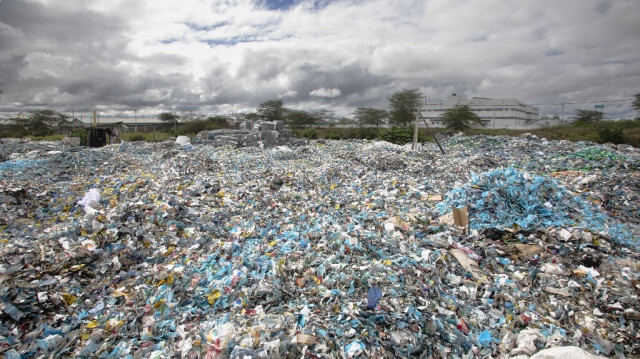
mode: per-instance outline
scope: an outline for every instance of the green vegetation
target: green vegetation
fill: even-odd
[[[640,111],[640,93],[637,93],[634,97],[634,99],[632,103],[632,107],[638,111]]]
[[[288,111],[286,118],[286,123],[292,128],[305,128],[313,126],[318,122],[318,118],[312,114],[305,111]]]
[[[621,121],[605,121],[589,124],[578,124],[527,130],[489,129],[467,129],[462,132],[468,135],[482,134],[492,136],[519,136],[527,132],[548,140],[588,141],[599,143],[628,144],[640,148],[640,120],[625,120]],[[377,130],[369,127],[352,127],[348,128],[326,127],[293,128],[292,132],[293,136],[298,138],[339,140],[344,139],[378,139],[387,141],[392,143],[403,144],[412,142],[414,129],[397,127]],[[177,133],[170,131],[162,131],[145,133],[139,132],[129,132],[122,135],[124,141],[139,141],[160,142],[177,135],[185,135],[193,138],[200,130],[212,130],[226,127],[219,123],[208,120],[199,120],[194,123],[184,123]],[[65,136],[52,134],[43,136],[27,136],[35,140],[45,140],[52,141],[59,140]],[[419,142],[431,141],[431,137],[426,130],[421,128],[419,132]],[[83,138],[86,134],[84,130],[77,130],[71,135]],[[450,132],[446,129],[430,129],[434,133]],[[14,133],[4,137],[16,137]]]
[[[578,109],[576,112],[576,118],[577,116],[576,124],[580,125],[581,124],[590,124],[602,121],[605,118],[602,112],[594,110],[590,110]]]
[[[128,141],[136,141],[157,142],[161,142],[167,140],[172,137],[171,133],[164,132],[134,133],[129,132],[122,135],[123,140]]]
[[[164,122],[168,123],[172,123],[177,122],[180,117],[176,114],[169,112],[164,112],[157,115],[156,118]]]
[[[589,141],[597,143],[605,143],[609,142],[619,144],[628,144],[636,147],[640,147],[640,120],[622,120],[620,121],[603,121],[592,123],[579,123],[555,127],[547,127],[530,130],[485,129],[473,129],[465,130],[464,133],[470,135],[477,134],[518,136],[524,133],[531,133],[541,138],[545,138],[551,140],[566,140],[574,142],[583,141]]]
[[[379,134],[379,139],[392,143],[402,145],[413,142],[413,136],[414,130],[411,128],[405,128],[393,127],[393,128],[383,131]],[[418,142],[427,142],[427,135],[423,132],[419,132],[418,137]]]
[[[398,144],[411,143],[413,138],[413,129],[411,125],[422,98],[422,93],[417,89],[398,91],[389,97],[389,111],[370,107],[358,107],[351,118],[338,118],[328,110],[320,110],[315,112],[287,109],[281,99],[262,102],[255,113],[244,113],[228,116],[218,116],[206,117],[189,112],[179,115],[169,112],[160,113],[156,117],[164,122],[166,126],[156,126],[160,131],[148,133],[124,133],[122,136],[125,141],[142,141],[159,142],[178,135],[194,136],[201,131],[229,128],[232,122],[240,120],[256,121],[261,120],[283,120],[291,128],[293,137],[312,139],[379,139]],[[467,106],[458,106],[445,113],[444,123],[449,127],[444,129],[430,129],[436,133],[462,131],[468,135],[484,134],[490,136],[519,136],[527,132],[550,140],[587,141],[598,143],[628,144],[640,148],[640,116],[633,120],[605,121],[601,112],[589,110],[578,110],[575,124],[527,130],[515,130],[480,128],[474,129],[469,126],[480,121]],[[47,109],[41,109],[10,116],[0,128],[0,137],[29,137],[35,140],[59,140],[65,136],[53,134],[53,129],[66,118],[66,115]],[[86,143],[86,133],[83,128],[72,131],[72,136],[80,137],[82,143]],[[419,142],[431,141],[431,137],[425,129],[419,129]],[[637,93],[632,105],[636,110],[640,111],[640,93]],[[395,126],[386,129],[387,121]]]
[[[35,141],[58,141],[62,140],[66,136],[62,134],[48,134],[50,135],[45,135],[37,136],[31,135],[25,136],[28,138]]]
[[[442,116],[443,123],[447,129],[455,131],[459,131],[469,129],[473,124],[477,124],[481,125],[483,123],[479,116],[474,113],[469,106],[465,105],[457,105],[452,108],[445,111]]]
[[[388,117],[388,113],[386,110],[368,107],[358,107],[354,113],[354,117],[356,121],[360,127],[375,127],[377,131],[382,126],[384,125]]]
[[[36,138],[43,138],[49,135],[53,134],[53,129],[66,120],[67,116],[49,109],[40,109],[22,113],[13,115],[7,119],[8,125],[3,126],[0,132],[0,137],[23,137],[32,136]]]
[[[216,116],[212,117],[208,117],[205,119],[196,118],[192,120],[182,123],[177,133],[179,135],[194,135],[201,131],[210,130],[215,130],[219,129],[228,128],[228,118],[221,116]]]
[[[260,119],[266,121],[271,121],[284,120],[286,110],[284,106],[283,100],[280,99],[276,100],[271,100],[261,103],[258,108],[257,113]]]
[[[82,128],[77,128],[79,129],[75,129],[72,131],[70,136],[80,138],[80,142],[82,145],[86,145],[87,143],[87,133],[86,129]]]
[[[312,139],[316,139],[319,137],[315,128],[307,128],[301,131],[299,136],[303,138]]]
[[[393,126],[404,127],[409,126],[414,120],[420,107],[423,95],[419,89],[410,89],[397,92],[392,95],[388,98],[389,102],[389,116],[390,122]]]

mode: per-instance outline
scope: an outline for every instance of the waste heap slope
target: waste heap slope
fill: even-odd
[[[429,146],[413,153],[386,143],[362,141],[331,141],[293,148],[217,147],[205,142],[185,145],[168,142],[153,144],[138,142],[60,153],[39,147],[24,151],[12,144],[2,150],[9,160],[0,163],[0,312],[0,349],[6,358],[53,356],[128,358],[200,357],[218,358],[447,357],[561,355],[631,356],[640,354],[638,293],[640,289],[638,261],[638,174],[640,154],[632,147],[549,141],[533,137],[460,137],[447,140],[445,156]],[[470,207],[470,229],[443,223],[443,214],[455,205]]]

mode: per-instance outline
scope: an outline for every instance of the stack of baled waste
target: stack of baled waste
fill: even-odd
[[[283,121],[247,121],[241,123],[238,130],[222,129],[223,130],[202,131],[197,134],[196,141],[208,142],[214,146],[249,147],[268,147],[282,145],[305,145],[307,140],[292,138],[290,129],[284,129],[285,125]]]

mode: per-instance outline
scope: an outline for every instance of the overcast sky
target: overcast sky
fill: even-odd
[[[190,110],[205,114],[225,114],[254,111],[261,102],[281,98],[287,107],[311,111],[325,108],[347,116],[358,106],[388,108],[387,96],[404,89],[419,88],[430,100],[444,98],[452,94],[499,98],[517,98],[529,104],[540,104],[541,114],[561,111],[557,103],[631,99],[640,89],[640,0],[441,0],[404,1],[347,0],[263,0],[0,0],[0,91],[0,112],[47,108],[63,112],[99,110],[106,115],[153,115],[165,110]],[[605,113],[612,117],[632,114],[629,101],[605,103]],[[593,109],[593,104],[567,105],[567,111],[577,108]]]

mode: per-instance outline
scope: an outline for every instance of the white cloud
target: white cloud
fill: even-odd
[[[286,107],[336,108],[346,113],[358,106],[386,107],[389,94],[407,88],[420,88],[430,98],[444,97],[453,92],[468,96],[517,97],[528,103],[553,103],[628,98],[639,91],[640,75],[639,1],[635,0],[608,1],[604,6],[602,0],[524,0],[516,3],[508,0],[468,0],[460,3],[443,0],[415,0],[398,5],[387,0],[356,1],[335,0],[318,9],[311,0],[303,0],[288,10],[272,11],[252,0],[206,1],[198,0],[173,1],[75,0],[5,0],[0,2],[0,68],[4,93],[0,101],[0,111],[22,110],[37,106],[56,106],[56,110],[69,111],[101,106],[152,112],[167,107],[217,112],[257,107],[263,101],[284,97]],[[556,111],[554,106],[541,107],[542,112]],[[621,112],[627,104],[618,103]]]
[[[310,96],[320,97],[333,98],[338,97],[342,94],[341,93],[340,89],[336,88],[326,89],[328,88],[321,88],[314,90],[309,93]]]

